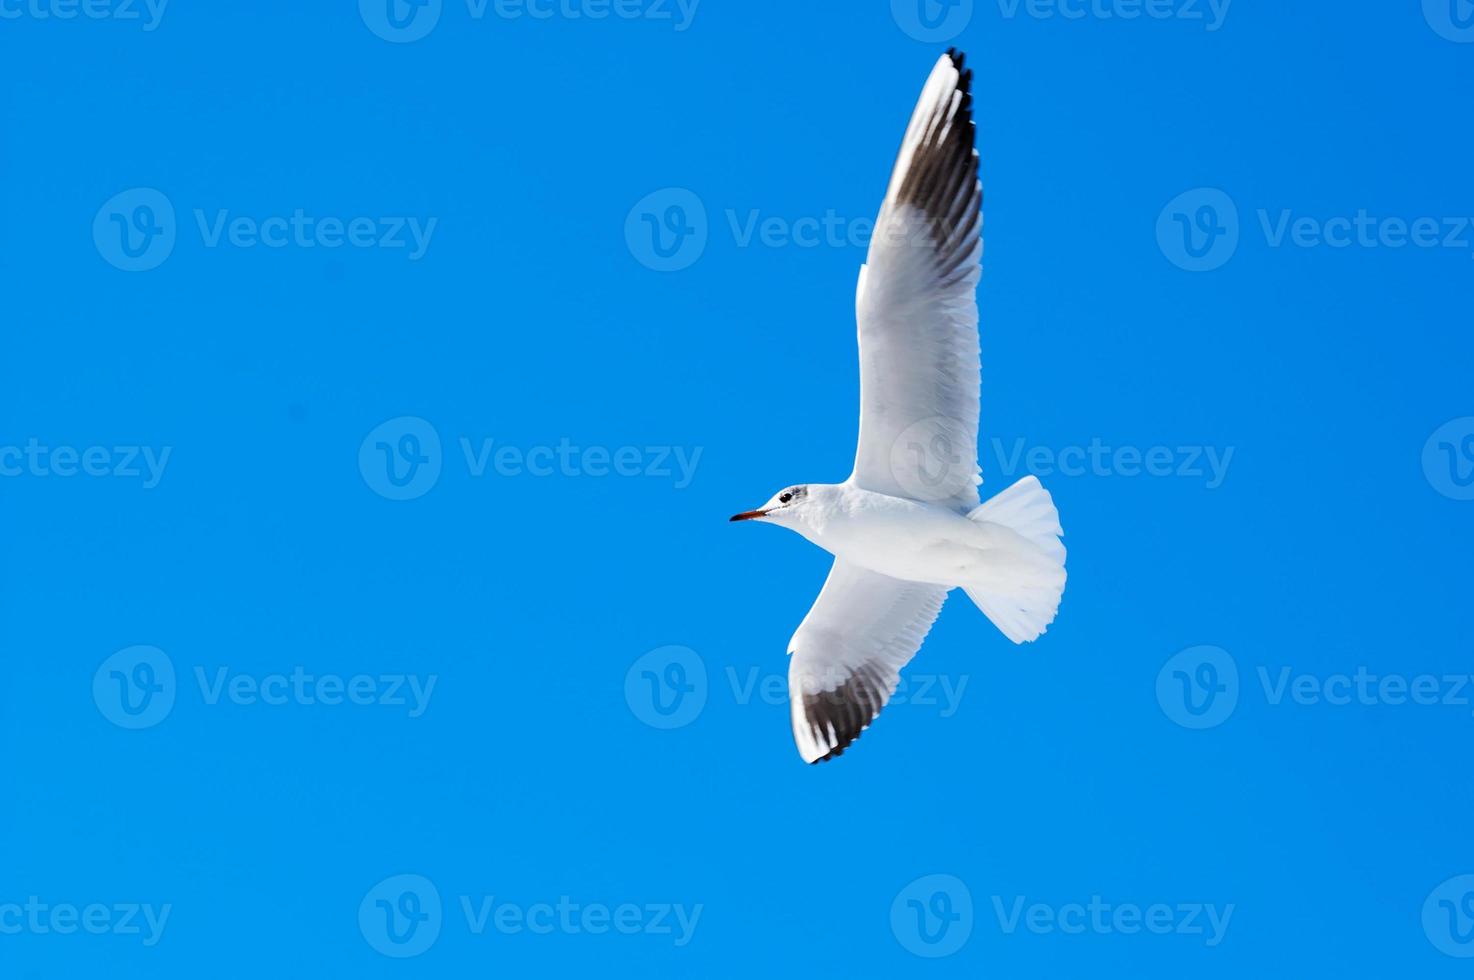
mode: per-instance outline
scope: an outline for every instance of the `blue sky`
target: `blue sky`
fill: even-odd
[[[1180,0],[962,0],[949,6],[560,0],[228,5],[0,0],[3,354],[0,358],[0,610],[5,620],[0,736],[10,748],[0,824],[0,969],[8,976],[455,976],[591,970],[652,977],[847,974],[970,976],[1461,976],[1474,949],[1473,788],[1460,751],[1474,729],[1468,557],[1474,510],[1468,82],[1474,63],[1474,11],[1465,0],[1407,0],[1364,10]],[[804,767],[788,733],[785,644],[821,585],[830,559],[797,536],[725,521],[791,482],[840,480],[850,471],[858,407],[852,294],[868,231],[911,105],[938,54],[955,43],[973,65],[986,218],[981,310],[983,493],[1036,473],[1062,511],[1071,574],[1058,621],[1038,643],[1017,649],[955,594],[880,721],[837,763]]]

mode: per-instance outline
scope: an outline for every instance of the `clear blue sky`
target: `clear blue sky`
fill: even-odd
[[[1474,26],[1465,0],[1342,6],[1149,0],[831,4],[570,0],[199,4],[1,0],[0,455],[3,801],[0,805],[0,972],[10,977],[900,976],[1464,976],[1474,936],[1469,745],[1474,719],[1469,607],[1474,438],[1469,90]],[[982,323],[984,494],[1037,472],[1062,512],[1071,575],[1057,624],[1021,650],[956,594],[879,722],[837,763],[804,767],[788,733],[785,644],[818,590],[830,559],[795,535],[725,521],[790,482],[842,480],[852,460],[857,410],[852,290],[904,120],[933,61],[952,43],[970,55],[986,198]]]

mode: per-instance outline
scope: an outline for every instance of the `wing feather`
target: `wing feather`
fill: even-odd
[[[942,587],[894,579],[836,559],[820,595],[790,642],[789,682],[794,740],[803,760],[812,763],[836,757],[875,719],[897,687],[900,669],[915,655],[941,609],[948,590]]]
[[[963,56],[951,50],[939,60],[924,87],[905,134],[858,283],[856,304],[861,370],[861,419],[853,482],[870,490],[949,504],[964,513],[978,504],[977,445],[980,371],[975,290],[980,275],[982,198],[971,106],[971,69],[964,69]]]

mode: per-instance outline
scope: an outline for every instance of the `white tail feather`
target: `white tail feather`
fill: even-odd
[[[996,549],[990,550],[989,565],[1000,574],[989,575],[987,581],[964,585],[965,592],[1012,642],[1021,643],[1037,639],[1054,620],[1065,585],[1066,550],[1060,539],[1063,533],[1057,511],[1050,496],[1034,476],[1025,477],[967,514],[973,522],[995,526],[1008,533],[995,534]]]

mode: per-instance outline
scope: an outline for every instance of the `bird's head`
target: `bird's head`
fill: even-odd
[[[779,524],[788,524],[802,519],[807,509],[813,505],[816,495],[811,493],[809,485],[797,485],[787,487],[777,493],[759,508],[734,515],[729,520],[733,522],[751,520],[756,520]]]

